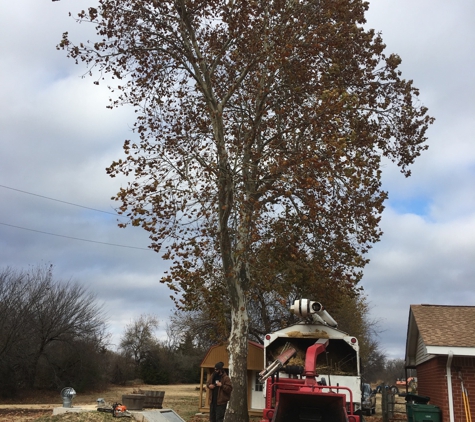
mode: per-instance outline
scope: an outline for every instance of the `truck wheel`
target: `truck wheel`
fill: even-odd
[[[400,393],[399,392],[398,387],[394,385],[393,384],[390,388],[391,393],[396,394]]]

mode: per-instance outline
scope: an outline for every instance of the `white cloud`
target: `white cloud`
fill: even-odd
[[[363,284],[373,307],[372,316],[385,322],[381,323],[381,346],[392,357],[404,357],[405,340],[410,303],[425,303],[475,305],[475,295],[472,285],[475,274],[475,194],[475,161],[474,122],[475,104],[471,98],[475,89],[475,78],[471,70],[475,64],[475,58],[469,53],[475,44],[475,30],[472,22],[475,11],[475,4],[462,0],[448,3],[444,1],[374,0],[370,2],[367,26],[380,30],[389,52],[395,52],[402,57],[403,77],[414,80],[414,85],[421,89],[420,100],[437,120],[428,132],[429,149],[418,158],[412,169],[413,175],[407,179],[400,175],[396,167],[386,163],[383,178],[383,187],[389,191],[388,206],[383,215],[382,226],[384,233],[381,242],[374,247],[370,254],[371,262],[365,272]]]
[[[372,316],[381,321],[381,347],[391,357],[403,357],[409,307],[411,303],[474,304],[475,252],[475,146],[474,57],[471,53],[475,44],[475,3],[465,0],[371,0],[367,26],[381,31],[388,51],[401,55],[403,75],[421,89],[420,100],[437,120],[428,132],[430,149],[415,161],[410,178],[405,179],[394,165],[386,163],[382,182],[390,197],[382,220],[383,238],[370,253],[371,260],[362,283],[373,307]],[[130,109],[106,110],[109,94],[104,86],[93,86],[91,78],[80,79],[86,69],[67,58],[65,52],[55,49],[64,31],[69,31],[73,39],[91,38],[91,26],[75,24],[68,14],[89,7],[90,1],[15,0],[0,3],[0,145],[0,184],[69,202],[111,212],[115,204],[109,198],[116,193],[124,179],[109,179],[104,168],[120,156],[123,140],[130,137],[134,114]],[[157,282],[167,266],[155,252],[110,246],[42,234],[0,225],[0,259],[3,265],[22,267],[39,263],[54,263],[57,277],[76,280],[94,291],[105,304],[116,343],[125,325],[144,312],[159,315],[162,335],[172,305],[167,288]],[[0,187],[0,222],[71,237],[146,248],[149,243],[147,233],[137,228],[117,229],[116,217],[6,189]]]

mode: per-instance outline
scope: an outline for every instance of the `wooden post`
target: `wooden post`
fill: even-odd
[[[383,387],[381,391],[381,396],[382,402],[381,406],[382,410],[382,421],[385,422],[389,422],[388,409],[388,396],[389,392],[387,388]]]
[[[391,419],[394,417],[395,399],[395,394],[389,390],[388,390],[387,394],[388,396],[388,401],[387,399],[388,407],[388,418]]]

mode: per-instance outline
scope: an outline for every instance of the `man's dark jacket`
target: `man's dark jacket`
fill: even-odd
[[[232,389],[232,385],[230,377],[224,372],[221,376],[220,382],[222,383],[222,387],[214,387],[218,389],[217,400],[217,405],[221,405],[225,404],[229,401]],[[208,379],[206,384],[207,388],[208,386],[214,383],[214,372]],[[213,394],[213,390],[208,388],[209,390],[208,398],[209,400],[209,404],[210,406]]]

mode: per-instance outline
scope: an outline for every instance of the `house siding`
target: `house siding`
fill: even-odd
[[[421,336],[419,336],[417,342],[416,361],[416,365],[422,364],[424,362],[430,359],[431,357],[426,352],[426,348],[424,344],[423,340]]]
[[[438,356],[417,366],[418,382],[418,394],[430,397],[430,404],[440,407],[442,415],[442,421],[449,421],[449,406],[447,382],[447,356]],[[463,402],[460,375],[462,376],[464,385],[467,391],[469,396],[475,394],[475,358],[469,357],[454,357],[451,364],[452,384],[452,391],[454,414],[454,420],[457,421],[465,420],[465,411]]]

